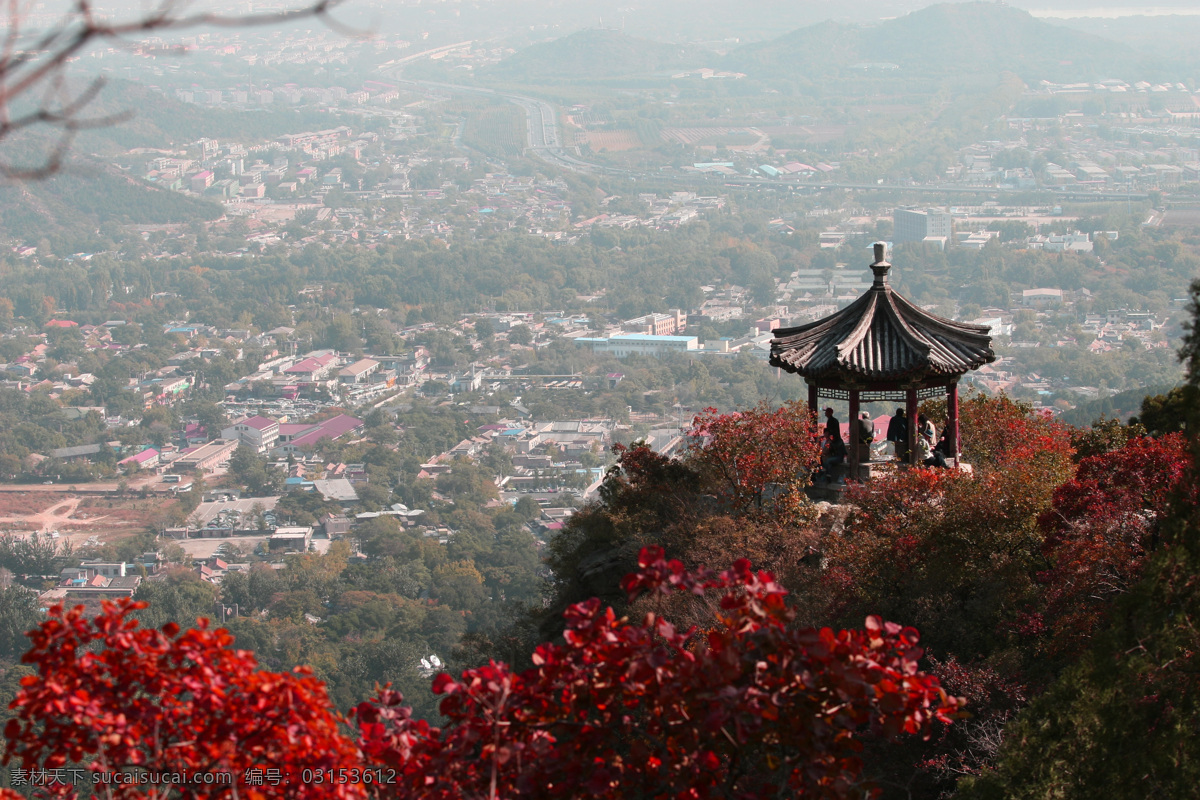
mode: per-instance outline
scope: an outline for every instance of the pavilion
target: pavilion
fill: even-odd
[[[891,264],[885,260],[885,243],[874,244],[873,284],[870,290],[847,307],[821,320],[797,327],[776,329],[771,344],[770,364],[805,378],[808,388],[808,405],[815,416],[821,398],[848,400],[850,418],[848,455],[849,475],[855,478],[869,477],[860,470],[858,421],[860,402],[903,401],[911,431],[915,429],[919,401],[945,395],[948,414],[946,437],[955,465],[959,459],[958,383],[964,374],[995,360],[988,327],[958,322],[927,313],[894,291],[887,280]],[[909,447],[910,462],[916,464],[919,448]]]

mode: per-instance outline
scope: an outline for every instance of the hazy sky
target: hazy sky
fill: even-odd
[[[923,0],[781,0],[346,0],[335,15],[349,24],[384,35],[441,44],[467,39],[500,41],[515,47],[597,26],[621,28],[631,35],[667,41],[720,42],[747,42],[774,38],[796,29],[830,19],[870,23],[883,18],[899,16],[933,4]],[[1010,0],[1009,5],[1031,11],[1037,16],[1062,18],[1079,15],[1110,17],[1126,14],[1200,14],[1200,4],[1195,0],[1053,0]],[[219,11],[230,14],[262,13],[303,4],[306,0],[195,0],[178,6],[193,11]],[[96,5],[104,12],[128,17],[158,8],[157,4],[139,0],[104,0]],[[70,0],[41,0],[34,23],[47,26],[54,18],[49,12],[67,8]]]

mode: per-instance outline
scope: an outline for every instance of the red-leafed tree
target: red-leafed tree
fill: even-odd
[[[696,439],[689,451],[689,460],[710,476],[717,491],[736,510],[757,510],[787,502],[810,483],[810,475],[820,462],[820,449],[807,406],[797,401],[775,408],[764,402],[749,410],[725,414],[709,408],[695,418],[691,434]]]
[[[224,630],[143,629],[129,616],[143,605],[127,600],[107,604],[97,618],[58,608],[32,633],[33,647],[23,660],[35,667],[13,704],[17,716],[6,726],[7,760],[26,772],[75,768],[85,771],[84,788],[69,781],[43,783],[41,793],[74,798],[98,781],[106,797],[330,797],[479,798],[552,797],[756,798],[776,793],[831,798],[873,795],[861,776],[859,733],[869,730],[884,738],[927,733],[935,720],[949,721],[961,704],[918,668],[917,631],[870,617],[862,631],[795,629],[782,587],[743,560],[719,575],[666,561],[660,549],[646,549],[622,586],[646,605],[680,592],[704,604],[719,596],[709,630],[679,630],[653,610],[634,625],[593,600],[570,609],[566,644],[539,646],[531,669],[520,674],[499,663],[434,680],[448,724],[442,730],[413,719],[398,694],[387,689],[354,711],[360,736],[357,744],[341,731],[320,683],[308,675],[259,672],[251,654],[233,649]],[[127,775],[193,775],[182,783],[133,783]],[[212,785],[193,776],[228,773],[231,783]],[[375,780],[343,781],[374,769]]]
[[[1030,404],[1012,399],[1003,394],[989,395],[970,390],[960,404],[960,447],[963,460],[978,471],[1006,470],[1015,467],[1035,469],[1043,480],[1047,497],[1053,488],[1070,478],[1072,465],[1069,457],[1073,452],[1072,440],[1077,431],[1058,421],[1048,412],[1035,410]],[[947,407],[945,400],[932,400],[922,403],[921,408],[940,428],[946,423]]]
[[[802,491],[818,458],[818,449],[804,405],[795,402],[776,409],[764,404],[743,412],[719,414],[711,408],[694,418],[693,441],[683,457],[664,456],[643,443],[613,448],[620,457],[599,488],[598,499],[575,514],[549,544],[548,564],[555,573],[555,596],[539,624],[544,639],[559,635],[565,609],[592,596],[621,610],[626,599],[619,591],[620,578],[635,568],[641,547],[658,544],[692,564],[728,559],[729,552],[752,559],[757,566],[780,567],[796,549],[802,557],[808,543],[797,531],[812,517],[813,507]]]
[[[933,720],[948,721],[960,704],[916,666],[921,654],[915,630],[869,618],[864,631],[793,629],[784,591],[768,573],[754,573],[745,559],[719,575],[666,561],[660,548],[643,549],[638,570],[622,583],[631,596],[659,597],[681,592],[702,600],[713,591],[721,595],[708,630],[680,630],[652,610],[634,624],[591,601],[570,608],[564,645],[544,644],[535,651],[534,668],[518,673],[499,663],[465,672],[459,680],[442,674],[434,684],[447,724],[440,729],[412,719],[399,696],[389,690],[355,710],[363,750],[372,763],[397,770],[400,785],[379,792],[420,799],[495,798],[757,798],[780,795],[825,798],[872,796],[872,789],[861,780],[858,731],[873,730],[882,737],[927,733]]]
[[[1038,590],[1034,577],[1045,566],[1039,517],[1050,508],[1054,488],[1070,477],[1074,468],[1069,429],[1006,398],[972,397],[963,404],[963,450],[975,470],[905,469],[850,486],[843,497],[850,510],[843,526],[829,530],[818,545],[826,567],[805,591],[812,606],[824,605],[830,618],[843,624],[870,612],[916,624],[948,691],[968,696],[973,718],[941,732],[934,742],[872,751],[872,763],[899,783],[909,782],[931,796],[950,789],[958,775],[977,769],[996,751],[998,730],[1029,695],[1025,644],[1010,628],[1017,613]]]
[[[77,768],[84,770],[84,796],[90,796],[94,781],[103,796],[119,798],[172,797],[195,798],[363,798],[361,784],[319,785],[302,780],[304,772],[356,766],[360,753],[340,727],[341,717],[330,708],[323,684],[299,667],[293,674],[259,671],[251,653],[231,649],[232,637],[226,630],[208,630],[203,619],[196,628],[181,632],[173,622],[160,630],[140,628],[130,614],[146,605],[126,599],[104,603],[102,614],[89,619],[81,606],[67,612],[56,605],[47,620],[31,633],[32,649],[21,659],[37,672],[25,678],[14,702],[15,716],[6,726],[7,750],[4,761],[13,768],[45,776],[46,769]],[[193,775],[229,775],[230,783],[207,784],[204,777],[179,784],[177,776],[158,786],[116,782],[129,774]],[[49,796],[74,797],[80,786],[69,780],[40,782],[39,790]]]
[[[1054,490],[1053,507],[1040,518],[1046,536],[1042,550],[1051,566],[1037,575],[1041,588],[1036,608],[1023,617],[1017,629],[1036,640],[1039,652],[1052,656],[1078,655],[1105,618],[1115,597],[1128,591],[1140,578],[1150,552],[1154,549],[1159,521],[1168,513],[1173,493],[1183,491],[1183,503],[1194,506],[1199,498],[1196,486],[1186,483],[1193,462],[1186,437],[1177,433],[1156,438],[1142,437],[1131,439],[1120,449],[1082,459],[1075,478]]]
[[[994,647],[993,633],[1031,589],[1033,573],[1042,566],[1041,548],[1044,537],[1037,520],[1050,507],[1054,489],[1070,478],[1074,469],[1069,429],[1010,400],[976,395],[963,404],[963,453],[975,469],[971,475],[954,470],[916,469],[887,474],[849,488],[844,501],[853,509],[842,531],[833,531],[820,543],[829,568],[824,574],[825,589],[835,615],[846,619],[877,612],[918,624],[940,653],[956,653],[967,663]]]

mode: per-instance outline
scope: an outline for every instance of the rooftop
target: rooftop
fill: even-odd
[[[277,421],[273,419],[259,415],[255,415],[241,420],[236,423],[238,425],[245,425],[260,431],[265,430],[274,425],[278,425]]]
[[[614,334],[609,340],[641,341],[650,342],[686,342],[698,338],[693,336],[659,335],[647,334]]]
[[[995,360],[988,327],[958,322],[929,314],[896,293],[888,283],[887,274],[891,266],[884,258],[885,244],[876,243],[875,262],[870,266],[875,276],[871,289],[851,305],[823,319],[797,327],[776,329],[771,344],[770,364],[810,379],[824,378],[845,381],[895,381],[960,375]]]

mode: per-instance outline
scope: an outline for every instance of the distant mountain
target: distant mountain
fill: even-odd
[[[795,76],[820,77],[870,65],[897,65],[901,74],[922,77],[995,74],[1009,70],[1026,80],[1083,81],[1108,77],[1135,78],[1147,58],[1121,43],[1037,19],[1023,10],[992,2],[938,4],[870,26],[826,22],[798,30],[775,40],[741,47],[729,54],[723,66],[763,79]]]
[[[1075,18],[1059,20],[1058,24],[1127,45],[1160,61],[1169,61],[1176,65],[1175,79],[1179,81],[1178,68],[1185,68],[1194,71],[1200,62],[1195,43],[1200,39],[1200,15],[1162,15],[1158,16],[1126,16],[1118,18]]]
[[[698,47],[668,44],[636,38],[615,30],[589,29],[558,39],[533,45],[518,52],[485,72],[488,77],[534,83],[629,77],[646,77],[666,71],[709,66],[719,58],[715,53]]]

